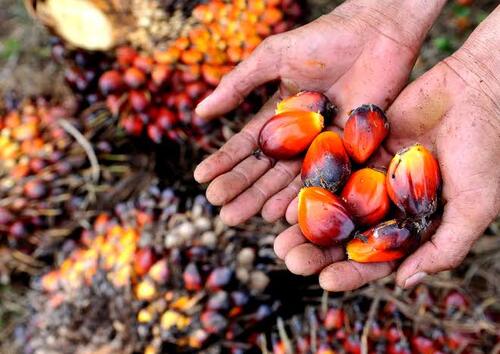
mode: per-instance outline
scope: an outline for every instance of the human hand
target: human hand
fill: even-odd
[[[215,91],[197,107],[197,114],[209,119],[234,109],[252,89],[266,82],[277,79],[281,80],[280,91],[286,95],[301,90],[313,90],[325,93],[340,109],[334,125],[341,127],[348,111],[364,103],[374,103],[385,109],[398,94],[405,84],[423,39],[445,1],[415,0],[398,1],[390,0],[378,1],[357,0],[344,3],[332,12],[307,25],[290,32],[270,37],[261,44],[250,57],[239,65],[225,77]],[[252,155],[258,147],[257,141],[260,129],[273,114],[277,99],[276,94],[242,131],[235,135],[217,152],[202,162],[195,171],[195,179],[201,183],[211,182],[207,190],[207,198],[213,205],[222,205],[221,218],[226,224],[235,225],[246,220],[260,211],[266,220],[274,221],[283,216],[290,200],[296,195],[301,185],[299,174],[301,159],[275,162],[268,158]],[[409,17],[408,13],[419,15]]]
[[[389,109],[387,115],[391,125],[391,133],[376,161],[383,162],[385,156],[394,155],[400,148],[419,142],[432,149],[439,162],[443,180],[443,198],[446,203],[440,226],[432,237],[398,266],[396,277],[399,286],[407,288],[415,285],[427,275],[454,268],[460,264],[474,243],[488,225],[500,212],[500,120],[500,6],[473,34],[460,50],[439,64],[404,90]],[[289,270],[297,274],[308,275],[320,272],[319,281],[324,290],[343,291],[357,288],[366,283],[387,276],[397,267],[395,262],[364,264],[346,260],[342,247],[320,248],[308,243],[301,233],[298,225],[294,225],[278,236],[275,242],[275,250],[279,257],[284,259]],[[297,203],[295,199],[287,209],[287,219],[292,225],[297,223]]]

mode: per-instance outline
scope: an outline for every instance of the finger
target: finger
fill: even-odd
[[[260,85],[278,78],[279,77],[280,59],[279,51],[283,42],[276,38],[280,36],[273,36],[266,39],[261,43],[249,57],[238,65],[229,73],[223,77],[220,83],[213,93],[203,100],[196,108],[196,113],[203,118],[210,119],[230,111],[239,105],[243,100],[252,90]]]
[[[340,247],[321,248],[310,243],[304,243],[292,248],[287,254],[285,258],[285,263],[289,271],[295,274],[305,276],[314,274],[320,271],[325,267],[334,262],[337,262],[344,259],[344,250]]]
[[[482,233],[487,226],[489,222],[488,218],[472,216],[466,212],[461,212],[463,207],[457,199],[456,201],[451,201],[446,205],[442,222],[437,231],[431,239],[423,244],[416,252],[411,255],[402,263],[397,272],[396,281],[398,285],[404,288],[411,288],[420,282],[428,275],[455,268],[461,263],[471,248],[473,244]]]
[[[301,163],[300,159],[291,161],[278,161],[275,166],[256,181],[251,181],[250,187],[222,208],[220,215],[223,222],[229,225],[236,225],[243,222],[259,212],[266,201],[272,196],[292,181],[300,169]],[[222,184],[220,188],[224,188]],[[225,188],[229,188],[227,185]]]
[[[210,184],[207,189],[206,195],[209,202],[214,205],[223,205],[230,201],[241,193],[250,186],[272,166],[273,162],[272,160],[265,156],[258,157],[251,155],[236,166],[230,171],[215,178]]]
[[[273,116],[276,105],[278,101],[278,97],[276,93],[261,109],[247,125],[238,133],[229,139],[227,143],[222,146],[219,150],[207,158],[198,165],[194,172],[194,178],[199,183],[205,183],[210,181],[219,175],[228,171],[245,158],[254,152],[258,147],[258,137],[261,129],[267,120]]]
[[[330,265],[322,270],[319,276],[319,283],[322,288],[328,291],[347,291],[356,289],[369,282],[377,280],[385,277],[392,273],[394,266],[394,262],[388,262],[365,264],[359,263],[352,261],[342,261]]]
[[[288,223],[293,224],[297,223],[298,221],[298,198],[296,195],[295,197],[289,205],[286,212],[286,219]]]
[[[286,255],[288,254],[290,250],[302,244],[307,242],[300,229],[298,225],[293,225],[281,233],[277,236],[274,242],[274,250],[277,256],[281,259],[285,259]]]
[[[265,220],[269,222],[273,222],[279,219],[285,215],[286,211],[289,206],[291,202],[297,195],[299,191],[302,186],[302,182],[299,174],[287,187],[286,187],[267,200],[262,209],[262,215]],[[291,225],[297,222],[290,222]]]

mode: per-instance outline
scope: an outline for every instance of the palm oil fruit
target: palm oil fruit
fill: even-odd
[[[327,247],[340,243],[349,238],[355,227],[354,223],[347,209],[341,199],[327,190],[320,187],[303,187],[299,193],[298,216],[299,227],[306,238],[314,244]]]
[[[324,119],[322,115],[316,112],[296,111],[290,111],[278,114],[274,116],[265,124],[260,132],[259,139],[260,148],[265,155],[277,159],[289,159],[299,154],[304,151],[321,131],[324,125]]]
[[[350,112],[349,117],[344,128],[344,141],[345,147],[349,155],[357,164],[365,163],[368,159],[377,149],[388,134],[389,130],[389,124],[383,111],[378,106],[371,104],[367,104],[359,107]]]
[[[410,252],[418,243],[418,237],[415,232],[415,227],[410,224],[400,224],[395,220],[389,220],[378,225],[362,233],[357,235],[348,243],[346,248],[348,257],[351,260],[362,263],[385,262],[400,259]]]
[[[329,120],[335,111],[335,107],[324,94],[314,91],[302,91],[294,95],[286,98],[278,102],[275,114],[292,111],[305,111],[320,113],[325,119]]]
[[[319,186],[334,192],[345,183],[351,172],[351,166],[349,158],[346,152],[341,138],[337,133],[330,131],[326,131],[321,133],[315,138],[307,151],[302,167],[301,176],[303,182],[305,186]]]
[[[441,185],[441,176],[438,162],[429,150],[419,144],[415,144],[398,152],[390,162],[386,179],[387,190],[390,198],[396,206],[408,215],[422,217],[430,215],[436,211],[438,202],[438,196]]]
[[[347,181],[342,191],[341,196],[346,203],[348,208],[358,225],[369,226],[374,225],[382,221],[390,209],[390,200],[387,192],[386,183],[386,176],[384,172],[373,168],[363,168],[353,173]]]

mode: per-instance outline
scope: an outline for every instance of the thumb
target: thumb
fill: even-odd
[[[491,217],[485,212],[484,214],[466,213],[464,207],[460,200],[451,201],[446,205],[445,210],[441,224],[432,238],[420,246],[418,250],[407,258],[400,266],[397,272],[396,279],[397,284],[403,288],[411,288],[420,282],[425,276],[447,270],[453,269],[460,265],[470,250],[473,244],[482,234],[491,221]],[[477,205],[482,205],[479,201]]]
[[[280,35],[276,35],[267,38],[261,43],[249,57],[238,65],[229,73],[223,77],[220,83],[213,93],[200,102],[196,108],[196,113],[203,118],[207,119],[211,119],[228,112],[237,107],[250,92],[255,88],[269,81],[275,80],[279,77],[281,44]]]

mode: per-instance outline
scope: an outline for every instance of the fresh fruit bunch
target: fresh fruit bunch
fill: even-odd
[[[277,159],[287,159],[295,157],[307,150],[303,162],[301,175],[304,186],[298,195],[298,223],[303,234],[312,243],[326,247],[347,242],[347,258],[360,262],[379,262],[395,260],[404,256],[420,243],[420,233],[428,226],[430,216],[437,210],[441,179],[438,162],[424,146],[416,144],[398,152],[389,164],[387,172],[364,166],[369,158],[378,148],[389,132],[389,124],[383,111],[375,105],[363,105],[351,111],[344,129],[343,137],[333,131],[322,131],[335,110],[333,104],[321,93],[304,91],[283,100],[278,104],[275,115],[262,128],[259,138],[260,150],[269,157]],[[391,202],[400,210],[396,213],[391,213]]]
[[[294,316],[286,321],[278,319],[277,328],[261,336],[259,340],[262,351],[277,354],[295,353],[300,354],[310,353],[319,354],[345,353],[356,354],[364,352],[369,353],[409,354],[414,353],[479,353],[490,352],[500,338],[498,332],[494,333],[497,320],[491,314],[475,313],[472,304],[472,299],[461,290],[437,287],[422,284],[410,292],[398,295],[391,287],[383,286],[378,289],[374,286],[368,294],[361,292],[356,296],[342,297],[328,300],[325,296],[321,304],[307,306],[304,314]],[[476,326],[480,318],[484,318],[484,327]]]
[[[122,126],[132,135],[139,135],[145,132],[153,142],[159,143],[164,137],[174,140],[185,140],[186,136],[194,135],[195,139],[201,140],[209,127],[193,113],[195,106],[217,86],[223,75],[244,59],[269,35],[290,29],[300,10],[299,4],[291,1],[278,1],[272,2],[261,0],[246,2],[226,2],[214,0],[195,7],[191,15],[199,22],[177,39],[167,49],[157,51],[151,55],[141,54],[129,47],[118,48],[116,52],[117,61],[115,66],[100,77],[99,82],[100,91],[105,96],[108,106],[113,113],[119,115]],[[264,88],[255,92],[243,105],[240,114],[253,112],[268,96],[269,92]]]
[[[113,60],[107,53],[72,48],[67,45],[59,38],[52,36],[50,40],[51,55],[54,60],[63,67],[65,81],[74,94],[75,98],[80,106],[79,109],[84,109],[103,99],[99,92],[98,81],[103,72],[107,70],[111,67]]]
[[[62,105],[52,104],[43,97],[11,104],[0,114],[0,244],[34,256],[45,256],[60,238],[68,235],[77,225],[79,217],[83,217],[87,208],[95,206],[108,193],[113,193],[113,186],[122,176],[125,180],[132,174],[133,168],[125,164],[129,158],[119,153],[121,139],[114,139],[116,131],[106,110],[100,109],[84,113],[80,119],[72,118],[72,110]]]
[[[212,0],[194,7],[186,27],[175,40],[171,40],[165,48],[147,51],[136,50],[131,46],[119,46],[113,55],[79,50],[70,50],[58,39],[53,40],[52,55],[66,67],[65,72],[66,81],[84,106],[104,100],[112,113],[119,117],[120,125],[132,136],[146,136],[156,144],[165,139],[182,142],[188,139],[196,143],[205,150],[214,150],[230,135],[225,122],[213,122],[208,124],[195,115],[194,109],[199,102],[213,91],[224,75],[245,58],[268,36],[291,29],[300,19],[302,8],[296,0],[274,0],[230,1]],[[244,118],[261,106],[272,93],[274,84],[255,90],[236,111],[231,114],[231,118]]]
[[[171,188],[162,189],[154,184],[134,202],[118,204],[113,212],[97,216],[92,226],[82,230],[80,246],[72,248],[59,267],[43,276],[37,284],[37,298],[44,298],[35,307],[35,313],[27,332],[31,350],[50,350],[53,344],[44,340],[78,323],[81,312],[75,300],[95,289],[110,288],[111,293],[130,294],[130,299],[120,305],[126,313],[133,311],[133,338],[141,343],[140,351],[155,353],[170,347],[172,352],[180,348],[201,348],[222,339],[232,343],[249,328],[271,317],[279,305],[279,301],[267,289],[276,265],[271,236],[255,229],[228,229],[217,217],[202,196],[183,202]],[[46,313],[69,307],[73,309],[65,320],[45,317]],[[56,345],[69,338],[62,336]],[[90,297],[87,302],[101,301]],[[94,322],[90,327],[101,325]]]

